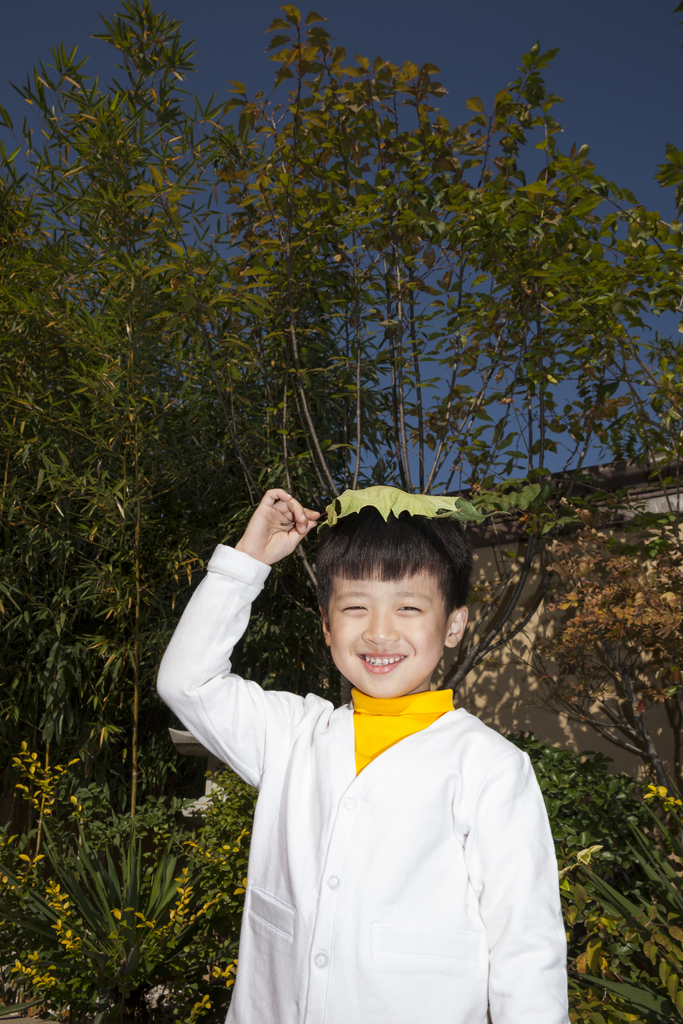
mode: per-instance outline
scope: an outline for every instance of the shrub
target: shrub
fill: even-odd
[[[2,837],[0,877],[0,912],[3,949],[13,962],[14,984],[58,1013],[68,1008],[73,1019],[103,1022],[116,1019],[147,1020],[160,1010],[190,1024],[200,1019],[222,1022],[234,981],[254,793],[227,771],[219,779],[203,824],[193,836],[178,830],[175,818],[180,802],[164,807],[160,800],[141,807],[134,819],[109,810],[94,788],[87,793],[87,807],[72,795],[66,807],[58,800],[44,799],[50,780],[34,796],[44,809],[39,831],[42,852],[37,853],[38,837]],[[167,1006],[150,1006],[154,989]],[[69,772],[57,767],[52,778],[62,781]],[[26,773],[34,762],[25,751]]]
[[[644,878],[639,861],[634,855],[630,842],[632,823],[644,828],[652,820],[640,797],[642,786],[628,775],[609,773],[611,759],[600,753],[587,752],[580,754],[553,747],[539,740],[533,734],[508,736],[514,744],[528,753],[541,788],[548,813],[560,870],[573,863],[580,852],[592,846],[601,846],[591,854],[596,871],[611,881],[624,892],[633,893],[642,889]]]
[[[649,833],[630,822],[628,843],[631,855],[638,863],[645,880],[641,890],[630,897],[619,891],[590,866],[590,856],[571,865],[561,883],[566,918],[577,934],[581,933],[581,953],[568,964],[576,1021],[597,1022],[596,1011],[605,1013],[604,1020],[643,1020],[664,1024],[683,1019],[683,896],[680,873],[683,845],[680,838],[683,822],[679,810],[681,801],[668,796],[664,787],[650,787],[650,795],[662,799],[661,813],[669,817],[671,829],[649,810]]]

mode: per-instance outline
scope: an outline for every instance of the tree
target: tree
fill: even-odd
[[[82,64],[62,48],[53,51],[54,67],[42,67],[20,92],[42,117],[46,135],[39,151],[25,127],[28,170],[22,181],[7,158],[5,196],[13,201],[17,228],[6,238],[2,282],[5,345],[3,355],[4,452],[3,521],[3,718],[13,724],[4,735],[11,750],[18,731],[33,742],[79,749],[87,774],[96,765],[117,801],[129,797],[134,814],[142,770],[148,787],[164,786],[172,760],[157,717],[152,685],[171,607],[197,562],[195,547],[205,521],[240,483],[218,449],[222,433],[214,401],[201,401],[200,384],[205,375],[183,299],[158,271],[186,231],[202,222],[204,198],[192,195],[202,168],[194,119],[183,112],[179,83],[191,65],[188,46],[179,41],[179,25],[144,3],[128,3],[122,16],[105,23],[104,37],[123,55],[124,81],[105,91],[87,79]],[[200,490],[191,467],[201,450],[208,483]],[[145,730],[144,754],[139,753],[140,724]]]
[[[241,247],[246,267],[272,311],[266,326],[242,323],[240,338],[257,351],[256,336],[268,342],[255,366],[283,445],[279,474],[302,488],[304,478],[323,504],[343,486],[387,481],[412,491],[466,487],[485,510],[521,511],[529,538],[521,565],[501,548],[502,575],[488,591],[482,614],[447,682],[457,685],[480,660],[515,638],[548,589],[543,578],[530,611],[519,606],[526,579],[544,569],[549,541],[562,529],[578,522],[573,482],[591,452],[623,453],[625,436],[644,440],[655,407],[671,420],[672,395],[645,393],[640,378],[644,358],[662,359],[662,339],[644,342],[648,319],[676,308],[681,260],[681,229],[640,208],[633,195],[600,177],[584,148],[561,154],[554,109],[560,99],[547,91],[540,74],[556,53],[535,47],[524,58],[519,78],[498,93],[488,117],[478,96],[467,101],[475,116],[453,129],[430,103],[444,91],[433,65],[398,67],[381,58],[345,66],[346,51],[334,45],[315,11],[304,20],[291,4],[271,25],[273,58],[280,67],[275,84],[290,84],[289,102],[273,109],[263,93],[250,100],[236,82],[237,131],[217,138],[220,171],[233,209],[231,243]],[[532,179],[533,146],[544,158]],[[565,472],[565,484],[551,480],[550,467]],[[672,435],[657,450],[678,451]],[[414,125],[405,127],[406,105]]]
[[[549,640],[536,645],[536,652],[547,659],[545,676],[549,702],[579,721],[585,722],[616,745],[639,756],[651,768],[660,786],[670,787],[670,781],[653,733],[647,724],[646,713],[654,706],[665,704],[675,727],[680,728],[683,700],[680,683],[683,658],[683,640],[681,636],[683,573],[680,553],[660,547],[657,536],[628,542],[629,538],[617,539],[586,525],[575,539],[557,545],[552,566],[558,592],[548,609],[572,612]]]
[[[117,51],[120,75],[103,87],[61,46],[20,90],[41,121],[42,141],[25,126],[18,152],[2,150],[0,312],[2,319],[2,671],[6,753],[24,736],[49,759],[48,744],[82,751],[84,770],[100,773],[121,803],[169,786],[173,760],[152,688],[156,665],[192,578],[216,539],[234,539],[262,490],[283,483],[321,508],[344,488],[391,482],[412,491],[467,490],[485,512],[509,511],[522,518],[528,538],[523,564],[501,552],[501,574],[461,655],[454,682],[525,627],[520,584],[546,562],[556,532],[578,522],[572,480],[592,451],[677,452],[674,427],[639,446],[656,408],[662,423],[675,423],[679,370],[670,341],[643,339],[649,319],[677,308],[682,234],[597,173],[585,147],[563,155],[558,148],[557,98],[541,78],[556,52],[531,48],[514,82],[498,92],[491,113],[473,96],[467,123],[452,128],[433,105],[444,92],[435,66],[347,59],[313,11],[305,18],[290,4],[271,26],[277,85],[290,93],[275,107],[262,92],[249,99],[239,82],[229,103],[199,103],[185,88],[193,57],[176,22],[144,0],[126,0],[99,35]],[[237,669],[265,684],[338,698],[338,685],[316,622],[314,544],[274,571],[237,659]],[[655,382],[648,393],[635,382],[646,356]],[[550,470],[566,469],[567,485],[556,487]]]

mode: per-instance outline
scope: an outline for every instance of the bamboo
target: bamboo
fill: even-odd
[[[131,392],[134,427],[134,480],[136,511],[136,517],[134,539],[135,607],[133,651],[134,655],[134,686],[133,719],[131,750],[131,818],[136,817],[139,773],[138,767],[140,687],[140,628],[141,606],[141,552],[140,548],[141,532],[141,509],[139,467],[139,419],[136,398],[134,367],[134,353],[131,327],[127,325],[128,338],[131,345],[130,356]]]

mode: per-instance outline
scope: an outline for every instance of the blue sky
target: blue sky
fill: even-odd
[[[466,98],[478,94],[486,103],[513,78],[521,55],[539,38],[543,48],[562,48],[546,79],[552,90],[565,98],[556,113],[564,128],[562,148],[588,143],[600,173],[633,190],[640,201],[669,218],[673,216],[673,198],[652,180],[667,140],[683,147],[683,29],[678,25],[683,15],[671,13],[676,0],[516,0],[515,4],[498,0],[423,0],[419,3],[391,0],[316,0],[316,9],[328,19],[328,27],[339,44],[370,58],[380,55],[396,63],[429,61],[441,67],[443,84],[449,90],[440,107],[453,124],[467,119]],[[204,99],[213,92],[226,97],[229,78],[244,81],[249,92],[271,89],[274,66],[264,54],[267,38],[262,33],[280,10],[272,0],[192,0],[168,0],[157,5],[184,21],[186,37],[195,39],[199,70],[190,86]],[[0,101],[16,119],[27,111],[8,83],[21,81],[38,59],[49,61],[51,43],[78,45],[80,55],[92,54],[91,70],[106,75],[111,58],[107,46],[88,37],[99,30],[98,13],[117,10],[114,0],[18,0],[4,5],[1,53]]]

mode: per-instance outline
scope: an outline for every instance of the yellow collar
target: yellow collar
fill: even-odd
[[[394,698],[374,698],[354,688],[352,694],[354,711],[362,714],[395,716],[409,714],[427,714],[438,715],[453,710],[453,694],[450,689],[434,691],[425,691]]]

